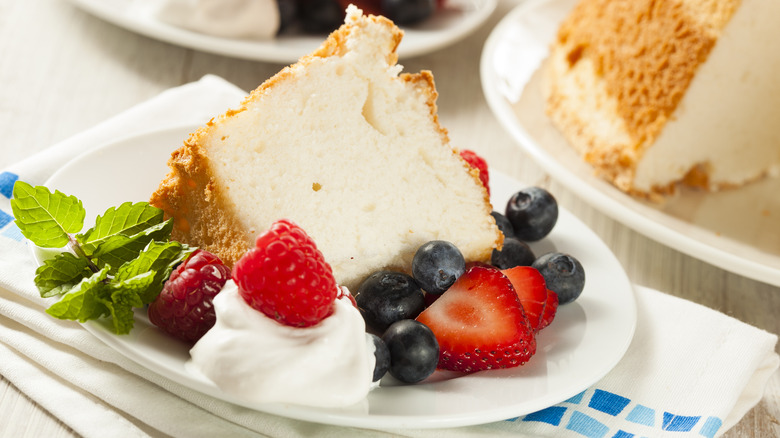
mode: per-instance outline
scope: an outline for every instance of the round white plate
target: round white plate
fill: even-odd
[[[158,20],[144,7],[139,7],[138,2],[133,0],[69,0],[83,10],[116,25],[146,36],[180,46],[211,53],[246,59],[290,64],[318,48],[326,35],[285,35],[269,40],[232,39],[203,34],[177,27]],[[398,49],[399,59],[407,58],[435,51],[460,40],[475,30],[491,15],[497,4],[497,0],[448,0],[447,5],[432,17],[420,24],[403,28],[405,35]]]
[[[594,175],[592,168],[579,157],[545,115],[538,70],[547,57],[548,48],[562,19],[577,0],[529,0],[509,13],[492,32],[487,41],[481,58],[481,78],[483,90],[490,107],[501,123],[524,149],[531,154],[547,172],[584,200],[610,217],[659,242],[728,271],[780,287],[780,195],[780,178],[771,178],[737,189],[711,193],[684,188],[663,204],[655,204],[631,197]]]
[[[636,320],[636,305],[632,286],[617,259],[597,236],[570,213],[563,210],[553,233],[533,247],[538,255],[554,249],[574,254],[584,266],[587,277],[585,290],[577,301],[561,307],[554,322],[538,335],[538,352],[526,365],[518,368],[464,375],[439,370],[422,384],[394,386],[391,378],[383,379],[381,386],[370,393],[365,404],[346,409],[322,409],[282,404],[252,404],[232,397],[186,366],[189,356],[187,345],[164,334],[149,323],[143,312],[137,312],[135,326],[130,335],[114,336],[100,323],[91,322],[84,325],[88,330],[117,351],[147,368],[183,385],[220,399],[260,411],[313,422],[368,428],[430,428],[479,424],[512,418],[539,410],[565,400],[588,388],[614,367],[624,354],[632,338]],[[45,184],[50,187],[81,198],[87,211],[86,227],[92,226],[95,217],[109,207],[128,201],[146,201],[167,172],[166,162],[171,151],[180,146],[194,126],[155,132],[119,141],[94,150],[67,164]],[[524,185],[498,173],[492,173],[491,188],[497,210],[503,211],[507,199]]]

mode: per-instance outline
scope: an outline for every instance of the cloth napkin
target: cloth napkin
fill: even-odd
[[[236,406],[187,388],[158,375],[117,353],[74,322],[53,319],[43,311],[46,304],[33,284],[35,266],[26,241],[13,223],[9,201],[15,180],[42,185],[54,171],[74,157],[108,141],[166,127],[205,122],[229,108],[236,108],[247,93],[217,77],[207,76],[198,81],[169,90],[74,137],[0,172],[0,358],[0,373],[16,387],[83,437],[123,436],[238,437],[367,436],[457,437],[462,436],[555,437],[593,437],[718,436],[730,428],[761,399],[767,381],[777,369],[780,359],[774,350],[778,337],[712,310],[641,286],[635,287],[638,315],[635,337],[624,358],[610,373],[592,387],[566,401],[534,413],[489,424],[459,428],[424,430],[365,430],[315,424],[271,415]]]

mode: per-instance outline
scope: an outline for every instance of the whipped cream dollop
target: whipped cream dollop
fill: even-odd
[[[230,38],[269,39],[275,36],[280,26],[280,15],[276,0],[143,0],[146,6],[157,19],[172,25],[201,33]]]
[[[239,294],[237,285],[230,279],[213,301],[216,314],[216,323],[191,349],[191,364],[226,393],[251,402],[268,403],[287,403],[323,407],[345,407],[361,402],[371,389],[375,357],[366,339],[364,319],[347,297],[335,301],[334,313],[313,327],[297,328],[280,324],[248,305]]]

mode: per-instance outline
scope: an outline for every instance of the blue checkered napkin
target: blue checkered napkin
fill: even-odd
[[[197,82],[166,91],[159,96],[20,163],[0,172],[0,373],[32,399],[85,438],[111,436],[147,436],[151,432],[176,436],[199,437],[226,436],[329,437],[358,436],[470,437],[474,436],[604,438],[653,437],[715,437],[727,430],[761,399],[766,382],[776,371],[780,360],[774,350],[777,337],[707,308],[647,288],[636,287],[638,315],[635,337],[624,358],[611,372],[592,387],[566,401],[534,413],[490,424],[452,429],[371,431],[310,424],[240,408],[188,389],[133,363],[89,334],[77,324],[48,317],[33,283],[34,265],[23,237],[12,221],[9,200],[14,182],[20,179],[40,185],[65,162],[108,141],[149,130],[204,122],[240,102],[245,93],[219,78],[208,76]]]

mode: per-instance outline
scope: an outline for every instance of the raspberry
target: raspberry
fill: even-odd
[[[470,150],[465,149],[460,151],[460,155],[471,167],[479,170],[479,176],[480,180],[487,191],[489,196],[490,193],[489,182],[489,176],[487,162],[481,157],[474,152]]]
[[[213,298],[222,288],[229,277],[231,271],[218,257],[204,250],[196,249],[187,260],[180,264],[173,272],[156,299],[149,305],[148,312],[149,319],[153,324],[172,336],[188,342],[194,342],[201,338],[215,323],[216,317],[212,304]]]
[[[250,249],[234,266],[233,278],[238,286],[240,294],[250,306],[283,324],[295,327],[308,327],[316,324],[331,314],[338,290],[331,268],[311,238],[299,226],[288,220],[284,219],[276,222],[266,231],[257,237],[255,248]]]

